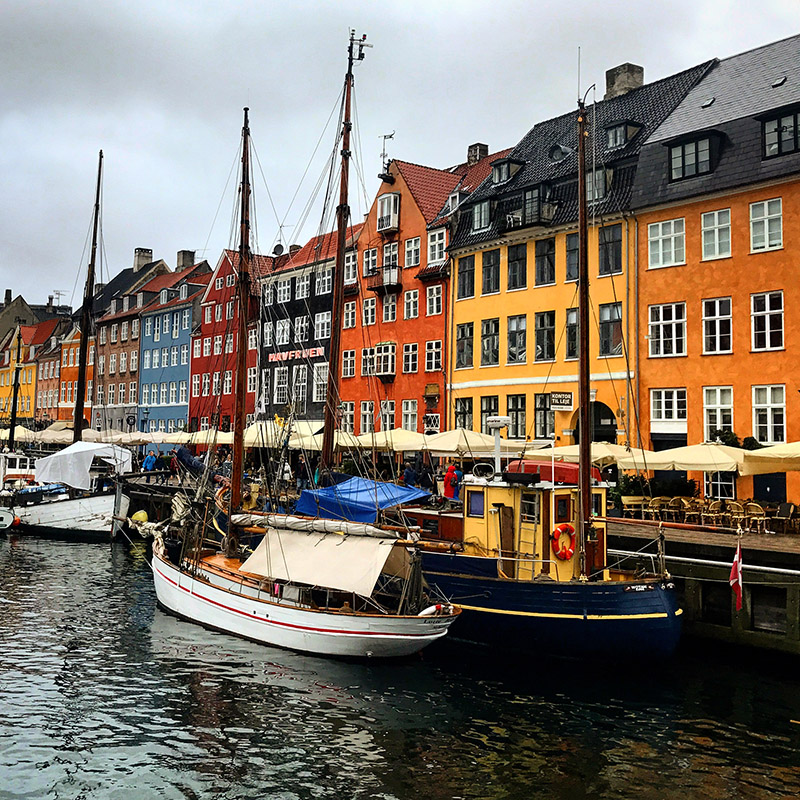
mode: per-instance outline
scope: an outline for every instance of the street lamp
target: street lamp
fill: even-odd
[[[142,409],[142,431],[143,433],[147,432],[147,423],[150,411],[149,406],[144,406]]]

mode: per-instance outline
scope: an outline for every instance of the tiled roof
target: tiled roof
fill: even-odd
[[[492,169],[491,165],[493,161],[504,158],[510,154],[513,148],[508,148],[494,153],[490,154],[471,165],[464,163],[452,168],[451,172],[459,174],[461,178],[456,188],[460,193],[469,194],[474,192],[490,174]],[[433,221],[433,225],[443,224],[450,218],[450,208],[443,205],[439,213]]]
[[[692,132],[707,129],[744,117],[753,117],[767,111],[800,102],[800,34],[718,61],[698,85],[694,87],[679,106],[658,128],[648,143],[664,141]],[[784,78],[778,87],[772,85]],[[713,103],[703,107],[713,97]]]
[[[252,278],[256,281],[260,278],[266,277],[277,267],[282,265],[288,258],[288,253],[277,257],[258,254],[252,254],[250,262],[250,270]],[[239,253],[235,250],[226,249],[225,253],[234,270],[238,272],[239,258]]]
[[[151,292],[159,292],[165,288],[170,288],[184,276],[180,273],[171,271],[154,277],[136,290],[138,291]]]
[[[62,320],[58,318],[51,318],[35,325],[23,325],[19,327],[22,335],[22,343],[27,346],[30,345],[39,345],[47,341]]]
[[[588,105],[586,110],[589,129],[596,132],[587,153],[587,169],[597,166],[613,167],[634,161],[643,144],[715,62],[709,61],[692,68],[643,86],[616,97]],[[577,202],[570,208],[569,195],[577,193],[577,187],[561,186],[569,181],[577,184],[577,108],[567,114],[536,124],[511,152],[510,157],[523,162],[524,166],[509,180],[498,186],[486,179],[470,197],[470,205],[485,199],[502,199],[543,183],[552,185],[553,201],[559,201],[554,224],[570,222],[577,219]],[[590,213],[609,214],[625,208],[629,199],[633,177],[621,166],[613,170],[611,186],[605,198],[593,204]],[[471,214],[462,214],[451,247],[463,247],[494,239],[499,235],[495,216],[489,229],[478,232],[471,231]],[[604,128],[622,122],[629,122],[636,126],[636,132],[623,146],[608,148]],[[549,154],[556,144],[568,150],[570,154],[560,160],[553,160]]]
[[[335,231],[323,234],[314,237],[302,247],[291,254],[288,261],[279,268],[282,271],[322,262],[335,258],[338,234]],[[363,223],[348,227],[346,234],[346,247],[352,247],[357,240],[360,232],[363,227]],[[277,267],[274,271],[279,271]]]
[[[461,176],[448,171],[427,167],[398,160],[394,160],[393,164],[397,166],[427,223],[431,222],[435,219],[448,197],[459,183]]]

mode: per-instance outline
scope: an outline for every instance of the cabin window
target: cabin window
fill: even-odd
[[[467,493],[467,515],[471,517],[484,517],[484,495],[482,491],[471,491]]]
[[[555,500],[555,523],[570,522],[572,518],[572,507],[571,498],[568,496],[557,496]]]

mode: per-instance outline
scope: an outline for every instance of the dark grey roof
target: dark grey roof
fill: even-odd
[[[709,61],[692,68],[633,90],[617,97],[587,106],[587,121],[596,134],[587,150],[587,168],[605,166],[614,168],[612,181],[607,197],[593,205],[590,211],[598,215],[615,213],[629,206],[637,156],[643,144],[715,62]],[[468,207],[486,199],[498,200],[543,183],[550,184],[557,207],[553,225],[577,221],[577,110],[535,125],[511,152],[509,157],[524,162],[525,166],[503,185],[494,185],[488,177],[469,199]],[[497,238],[498,231],[495,220],[489,230],[472,233],[470,213],[462,213],[451,247],[457,248]],[[638,127],[635,133],[622,147],[610,148],[606,146],[605,127],[626,120]],[[549,154],[556,144],[574,151],[561,161],[554,161]]]
[[[692,89],[678,107],[661,125],[649,139],[649,143],[673,139],[695,131],[715,127],[743,117],[753,117],[770,110],[800,102],[800,34],[718,61],[701,82]],[[786,80],[775,88],[771,85],[782,78]],[[711,98],[715,100],[705,108],[701,107]]]
[[[787,106],[800,104],[800,36],[795,36],[721,61],[700,81],[647,142],[641,153],[631,201],[633,208],[641,208],[737,188],[800,173],[800,152],[768,158],[763,158],[762,116]],[[694,134],[709,134],[717,152],[712,160],[713,172],[673,181],[670,180],[669,143]],[[714,96],[715,102],[705,109],[701,107],[702,100]],[[787,80],[774,89],[772,83],[785,75]]]

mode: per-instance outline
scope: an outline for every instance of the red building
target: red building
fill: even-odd
[[[76,324],[61,341],[61,359],[57,419],[70,421],[74,419],[75,404],[77,396],[79,369],[79,354],[81,338],[81,330]],[[88,350],[86,395],[84,405],[84,416],[87,423],[91,423],[91,416],[94,388],[95,339],[91,336]]]
[[[191,378],[189,408],[189,431],[215,428],[229,431],[234,411],[235,395],[235,375],[238,322],[237,281],[239,254],[233,250],[224,250],[220,258],[201,301],[201,319],[198,329],[193,332],[191,354]],[[255,254],[251,262],[251,306],[247,317],[254,322],[248,326],[246,414],[249,422],[253,420],[258,380],[259,338],[258,308],[260,280],[271,273],[276,263],[281,264],[288,259],[288,254],[276,258]]]
[[[342,428],[358,434],[399,427],[431,434],[446,429],[446,397],[449,259],[447,253],[450,216],[489,172],[491,158],[485,145],[471,145],[467,162],[446,171],[395,160],[388,163],[375,199],[361,230],[356,255],[345,262],[345,301],[341,343],[340,384]]]

